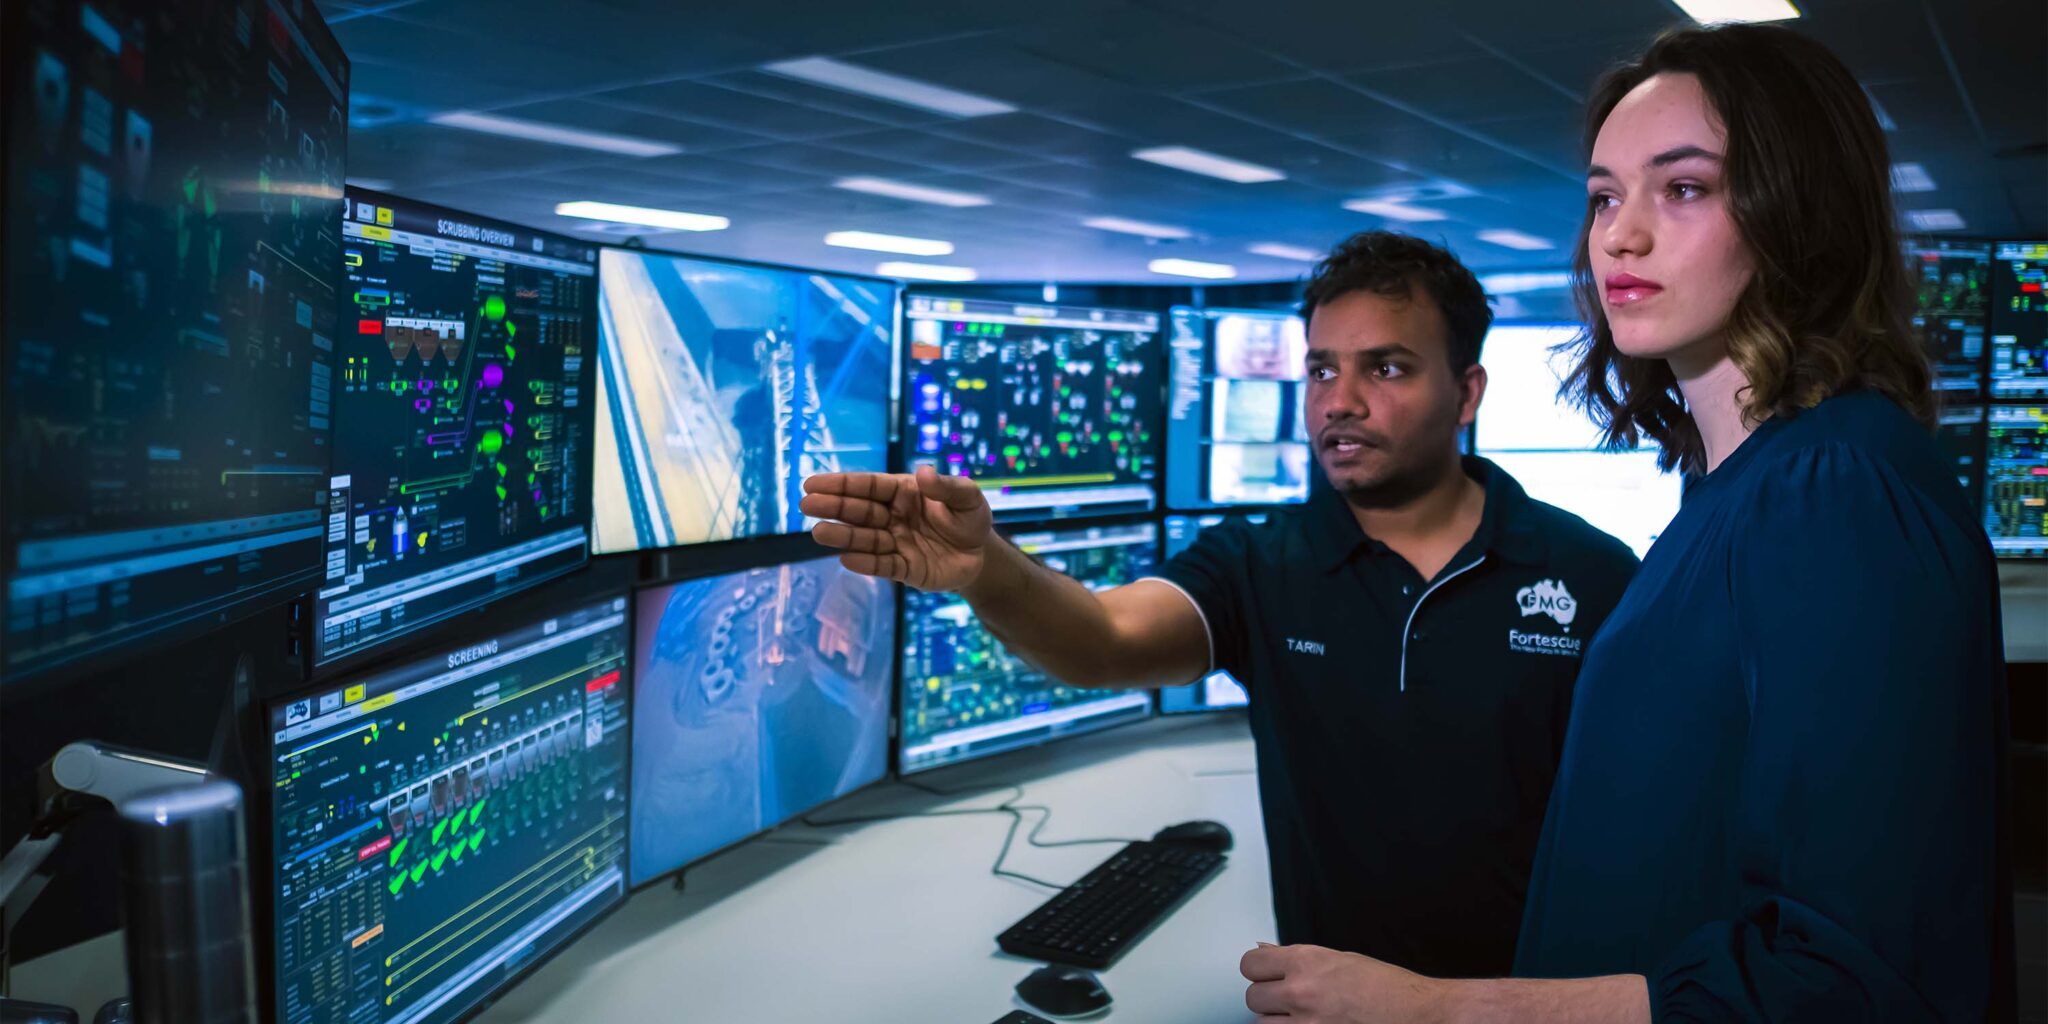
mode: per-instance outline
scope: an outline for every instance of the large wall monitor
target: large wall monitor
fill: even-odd
[[[595,543],[599,554],[797,532],[806,528],[798,504],[803,477],[827,471],[882,471],[887,468],[888,414],[897,294],[894,284],[874,279],[609,248],[602,256],[602,320],[605,343],[598,392]]]
[[[1989,320],[1991,356],[1990,380],[1992,396],[1997,399],[2030,399],[2048,397],[2048,241],[2005,241],[1993,246],[1991,305]]]
[[[1024,663],[980,624],[969,605],[959,595],[905,590],[899,733],[899,771],[913,772],[1011,750],[1148,716],[1153,701],[1149,692],[1135,690],[1093,690],[1066,686]],[[1015,534],[1010,540],[1027,554],[1097,590],[1131,583],[1151,573],[1158,559],[1158,530],[1152,522],[1125,525]]]
[[[316,601],[315,661],[332,661],[576,568],[587,559],[590,509],[592,363],[597,342],[595,248],[585,243],[376,193],[350,189],[345,254],[347,313],[338,351],[334,454],[325,522],[326,566]]]
[[[349,62],[311,4],[173,4],[152,0],[21,0],[0,13],[5,232],[0,287],[0,580],[6,595],[0,673],[11,680],[155,636],[194,633],[308,589],[318,574],[334,373]]]
[[[1476,452],[1512,475],[1532,497],[1571,512],[1629,545],[1641,557],[1678,512],[1683,486],[1681,475],[1658,470],[1656,450],[1604,451],[1600,430],[1584,412],[1559,396],[1559,384],[1569,370],[1569,344],[1581,333],[1578,325],[1495,325],[1484,341],[1481,361],[1489,380],[1476,422]]]
[[[636,600],[632,874],[635,885],[668,873],[886,775],[896,611],[894,585],[846,571],[834,557],[706,578],[641,591]]]
[[[1171,313],[1171,383],[1168,408],[1167,505],[1179,511],[1242,505],[1271,505],[1306,501],[1310,481],[1311,449],[1304,421],[1306,342],[1304,321],[1293,314],[1177,307]]]
[[[337,680],[319,692],[271,704],[270,811],[274,843],[275,1019],[282,1024],[440,1024],[460,1019],[617,902],[626,892],[628,681],[627,601],[622,595],[579,607],[374,674]]]
[[[973,478],[984,490],[999,520],[1151,511],[1157,505],[1164,364],[1158,313],[941,298],[911,295],[905,313],[908,344],[904,363],[903,438],[907,464]]]

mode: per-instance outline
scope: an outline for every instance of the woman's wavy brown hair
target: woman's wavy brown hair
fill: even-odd
[[[1602,125],[1624,95],[1658,73],[1695,75],[1728,135],[1723,165],[1730,212],[1756,266],[1755,278],[1737,301],[1726,330],[1729,355],[1748,383],[1740,398],[1750,422],[1794,414],[1842,391],[1863,388],[1882,393],[1931,427],[1937,410],[1927,356],[1910,323],[1913,294],[1894,220],[1886,143],[1864,91],[1840,60],[1818,43],[1778,25],[1730,25],[1668,31],[1638,60],[1605,74],[1589,102],[1583,142],[1589,154]],[[1632,449],[1647,437],[1661,447],[1661,467],[1704,471],[1705,447],[1665,360],[1632,358],[1616,349],[1589,259],[1593,211],[1589,202],[1574,256],[1574,292],[1588,329],[1574,346],[1579,361],[1561,390],[1604,426],[1609,445]]]

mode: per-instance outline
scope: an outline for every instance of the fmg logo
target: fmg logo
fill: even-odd
[[[1561,625],[1569,626],[1575,618],[1577,603],[1561,580],[1546,579],[1520,589],[1516,596],[1516,602],[1522,616],[1527,617],[1539,614],[1548,615]]]

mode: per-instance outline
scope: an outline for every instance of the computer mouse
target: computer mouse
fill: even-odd
[[[1157,832],[1152,838],[1155,842],[1176,843],[1220,853],[1230,850],[1233,844],[1232,832],[1220,822],[1205,820],[1196,820],[1172,825]]]
[[[1068,1019],[1087,1016],[1104,1011],[1112,1004],[1111,996],[1094,973],[1080,968],[1060,965],[1048,965],[1033,972],[1016,985],[1017,997],[1032,1009],[1051,1017]]]

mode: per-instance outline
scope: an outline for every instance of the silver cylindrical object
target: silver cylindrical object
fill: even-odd
[[[218,780],[143,794],[121,804],[127,962],[136,1024],[254,1024],[258,1021],[241,791],[234,783]]]

